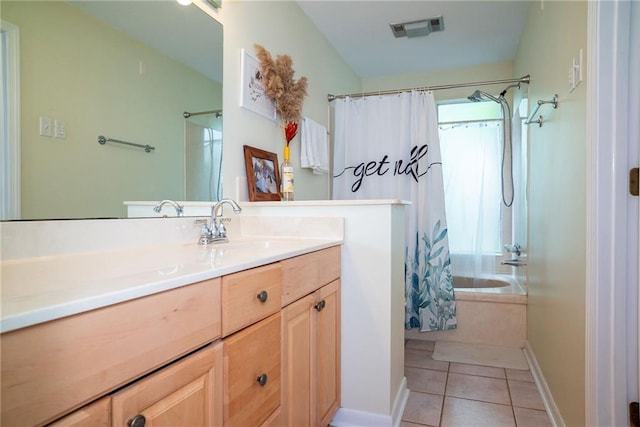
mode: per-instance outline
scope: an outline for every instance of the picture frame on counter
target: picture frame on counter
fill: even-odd
[[[246,145],[243,146],[245,161],[245,165],[249,197],[249,201],[281,201],[279,165],[276,153],[270,152]]]

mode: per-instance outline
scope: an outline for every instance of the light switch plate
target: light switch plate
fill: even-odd
[[[52,135],[52,126],[51,119],[47,117],[40,117],[39,120],[39,134],[40,136],[51,137]]]

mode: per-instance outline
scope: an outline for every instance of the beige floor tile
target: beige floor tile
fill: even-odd
[[[435,342],[433,341],[432,341],[409,339],[406,344],[406,348],[412,349],[429,351],[433,351],[435,346]]]
[[[411,349],[406,348],[405,351],[405,366],[437,370],[444,371],[448,371],[449,367],[449,362],[433,360],[431,357],[432,353],[433,352]]]
[[[545,408],[535,383],[508,380],[508,383],[514,408],[515,407],[544,410]]]
[[[444,395],[447,378],[447,372],[426,369],[405,367],[405,375],[407,379],[407,386],[409,390],[414,391]]]
[[[400,427],[423,427],[426,425],[422,424],[418,424],[405,421],[401,421]],[[434,427],[436,426],[431,426]]]
[[[471,375],[482,376],[487,377],[504,379],[506,378],[505,371],[503,368],[490,367],[486,366],[474,365],[452,362],[449,371],[452,372]]]
[[[545,411],[530,409],[514,407],[514,411],[517,425],[519,427],[551,427],[552,425]]]
[[[510,369],[506,369],[507,379],[512,380],[530,382],[534,382],[534,379],[530,370],[522,370]]]
[[[480,427],[484,426],[491,427],[515,427],[515,423],[511,406],[456,398],[447,396],[443,405],[441,427]]]
[[[446,395],[456,397],[500,404],[510,405],[511,403],[507,386],[507,381],[503,379],[491,378],[453,373],[450,373],[447,382]]]
[[[439,396],[431,394],[422,393],[411,391],[402,417],[402,421],[431,426],[438,426],[439,421],[442,408],[443,396]]]

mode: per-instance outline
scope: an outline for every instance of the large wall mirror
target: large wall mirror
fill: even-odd
[[[174,1],[2,1],[1,20],[19,30],[19,122],[21,219],[100,218],[118,218],[127,216],[124,201],[155,200],[216,200],[221,196],[220,175],[222,148],[222,25],[196,6],[182,6]],[[113,142],[98,144],[98,136],[154,147],[149,153],[139,147]],[[3,45],[3,62],[12,58]]]

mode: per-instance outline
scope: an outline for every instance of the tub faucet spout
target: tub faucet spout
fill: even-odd
[[[159,202],[158,202],[154,208],[153,207],[154,212],[159,213],[164,205],[167,204],[173,206],[176,211],[176,213],[178,217],[182,217],[183,215],[183,206],[172,200],[163,200]]]

